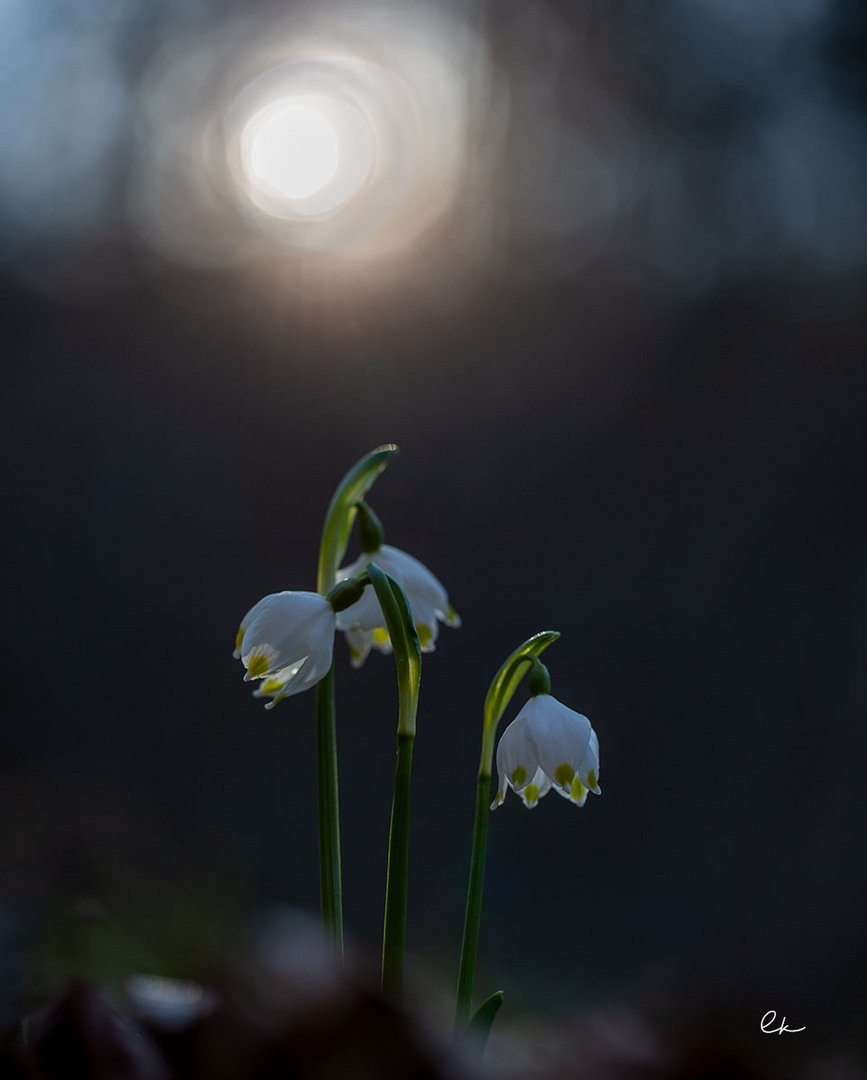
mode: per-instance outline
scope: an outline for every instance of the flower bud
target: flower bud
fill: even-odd
[[[372,555],[378,552],[384,542],[385,534],[381,521],[368,504],[362,500],[356,504],[358,515],[358,525],[359,539],[362,550],[365,554]]]
[[[356,577],[340,582],[329,592],[326,598],[332,609],[336,613],[343,611],[359,601],[369,581],[364,574]]]

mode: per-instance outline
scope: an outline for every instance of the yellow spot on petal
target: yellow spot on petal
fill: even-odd
[[[594,769],[589,769],[587,776],[587,784],[588,788],[598,794],[599,788],[598,782]]]
[[[247,665],[248,674],[252,677],[260,677],[266,674],[270,666],[270,662],[267,656],[263,655],[254,655],[249,658]]]
[[[531,806],[537,802],[539,797],[540,789],[536,784],[530,784],[523,790],[522,794],[525,799],[527,804]]]
[[[446,613],[446,621],[450,626],[459,627],[461,623],[460,617],[453,606],[450,605]]]
[[[568,790],[575,775],[574,769],[567,763],[561,763],[554,771],[553,778],[560,787]]]
[[[245,634],[245,628],[239,626],[238,630],[236,634],[235,643],[235,650],[238,651],[240,650]]]
[[[261,693],[265,695],[277,693],[282,689],[285,684],[277,679],[269,678],[261,685]]]
[[[416,628],[421,648],[423,649],[432,641],[433,635],[431,629],[425,624],[417,624]]]
[[[570,798],[575,801],[579,801],[586,797],[586,789],[580,778],[576,775],[572,781]]]
[[[390,643],[390,639],[387,629],[380,627],[378,627],[372,630],[372,639],[374,644],[378,646],[388,645]]]
[[[527,770],[522,766],[517,766],[512,772],[510,778],[513,785],[517,788],[524,784],[527,779]]]

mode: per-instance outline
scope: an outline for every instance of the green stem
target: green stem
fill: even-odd
[[[396,772],[389,837],[382,956],[382,987],[396,995],[402,990],[407,913],[409,851],[409,817],[412,753],[415,734],[421,669],[421,651],[409,604],[401,587],[372,561],[367,571],[381,607],[392,644],[399,694]]]
[[[555,631],[543,631],[534,635],[518,647],[501,666],[491,683],[484,704],[481,753],[477,784],[476,804],[469,880],[460,960],[455,1023],[456,1030],[461,1031],[466,1027],[471,1012],[480,929],[490,807],[490,790],[497,728],[521,680],[541,653],[561,635]]]
[[[384,990],[396,995],[402,990],[407,914],[409,847],[409,819],[412,759],[414,734],[399,734],[397,740],[396,770],[389,837],[382,957],[382,985]]]
[[[332,941],[339,956],[343,954],[343,932],[337,750],[334,684],[334,668],[317,684],[317,763],[321,912],[325,934]]]
[[[334,668],[317,684],[317,797],[319,826],[321,911],[325,933],[333,941],[339,957],[343,952],[343,933],[336,724],[334,694]],[[336,488],[325,516],[320,544],[317,572],[317,591],[325,597],[335,587],[340,562],[345,554],[353,523],[357,514],[356,505],[364,496],[397,451],[397,447],[390,444],[378,448],[354,464]]]
[[[485,774],[480,770],[477,782],[475,815],[464,928],[462,940],[455,1023],[456,1029],[463,1030],[469,1021],[472,1003],[480,929],[487,845],[490,808],[490,773]]]

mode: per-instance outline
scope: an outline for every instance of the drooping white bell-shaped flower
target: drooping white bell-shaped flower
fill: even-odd
[[[586,801],[588,790],[601,795],[598,781],[600,765],[598,739],[587,717],[568,708],[548,693],[540,693],[530,698],[504,732],[497,748],[496,758],[499,782],[497,795],[492,805],[493,810],[502,803],[509,786],[518,794],[529,809],[535,807],[540,799],[552,789],[575,804],[583,806]]]
[[[374,562],[400,585],[406,595],[411,608],[422,652],[434,652],[440,621],[453,628],[461,626],[460,617],[450,603],[446,589],[429,569],[412,556],[398,548],[383,544],[373,551],[366,551],[350,565],[338,571],[338,581],[354,577],[362,573],[370,562]],[[337,614],[337,628],[345,632],[352,665],[357,668],[362,665],[372,647],[386,653],[391,651],[391,645],[385,625],[385,620],[374,590],[370,585],[356,603]]]
[[[246,669],[245,680],[264,680],[253,696],[268,698],[268,709],[284,698],[305,691],[321,680],[331,668],[337,616],[327,598],[316,593],[284,591],[264,596],[242,619],[236,639],[234,656],[240,659]]]

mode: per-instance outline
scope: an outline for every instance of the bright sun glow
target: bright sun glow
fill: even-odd
[[[323,189],[336,174],[340,158],[337,134],[328,119],[317,109],[297,100],[283,99],[264,107],[248,121],[242,135],[244,162],[251,180],[272,195],[292,200],[306,199]]]
[[[387,276],[386,256],[405,256],[426,237],[447,264],[446,239],[460,231],[459,245],[481,250],[489,244],[496,211],[487,194],[486,167],[507,128],[508,94],[500,88],[474,24],[448,12],[454,5],[422,0],[404,6],[392,0],[335,0],[326,4],[265,5],[260,20],[242,6],[204,38],[180,36],[152,66],[142,110],[142,146],[130,208],[149,243],[168,255],[205,266],[239,262],[273,270],[275,283],[312,292],[322,284],[360,279],[358,266],[377,264]],[[484,208],[453,233],[435,228],[450,213],[467,214],[475,197],[484,198]]]
[[[357,105],[334,93],[323,93],[314,79],[308,77],[309,89],[305,92],[268,96],[262,105],[261,87],[254,82],[238,100],[235,105],[242,117],[238,150],[244,190],[251,203],[270,217],[295,222],[322,220],[342,209],[365,188],[374,166],[375,156],[375,138],[369,119]]]

